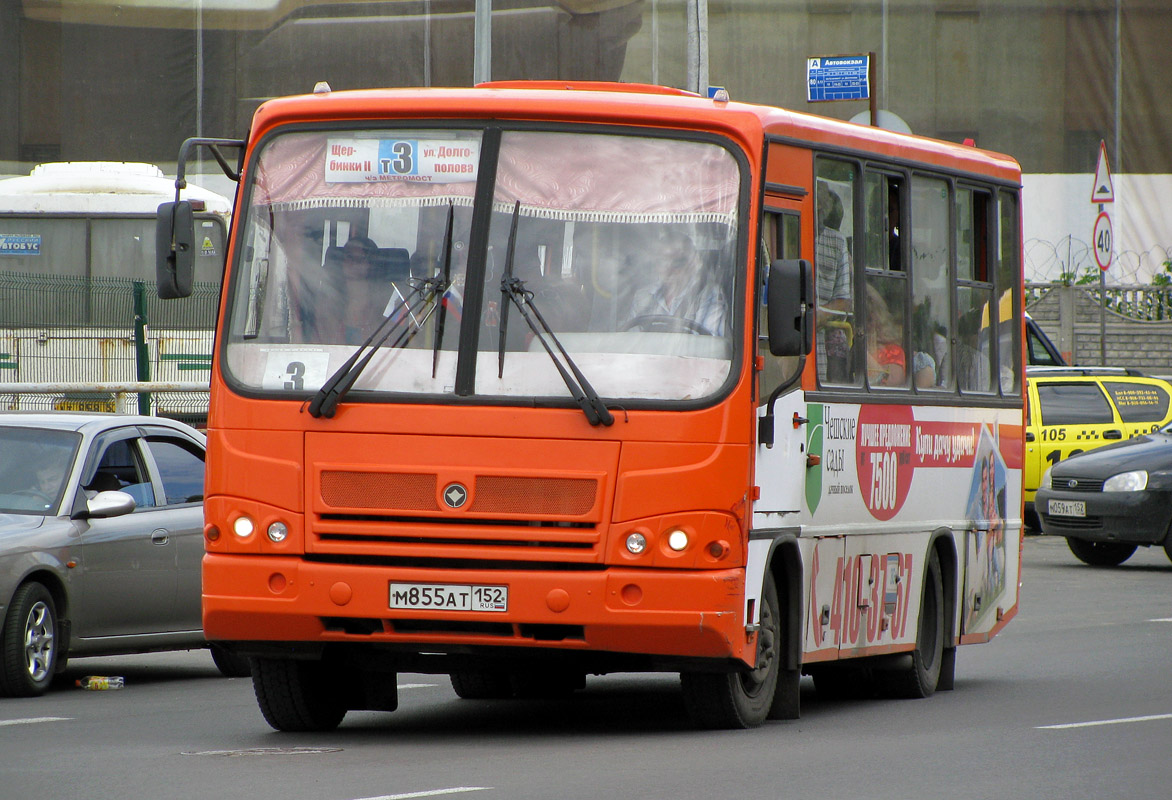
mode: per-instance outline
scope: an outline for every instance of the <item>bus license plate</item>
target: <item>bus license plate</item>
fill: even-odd
[[[400,609],[504,612],[508,610],[508,586],[405,583],[391,583],[389,590],[389,607]]]
[[[1074,501],[1056,500],[1052,499],[1048,501],[1048,513],[1053,516],[1084,517],[1086,516],[1084,501]]]

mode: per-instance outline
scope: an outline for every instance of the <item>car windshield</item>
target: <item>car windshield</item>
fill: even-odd
[[[737,318],[736,256],[743,198],[741,169],[731,149],[708,141],[588,132],[419,129],[301,132],[278,135],[265,144],[249,177],[224,340],[229,379],[244,389],[309,394],[319,389],[373,335],[377,354],[354,380],[350,397],[376,392],[420,395],[569,398],[571,392],[542,341],[553,335],[603,398],[643,400],[692,400],[714,396],[731,376]],[[522,296],[548,323],[548,334],[508,307]],[[520,294],[502,291],[508,281]]]
[[[76,432],[5,426],[0,426],[0,513],[36,514],[43,515],[51,513],[57,508],[74,462],[74,456],[81,438]]]

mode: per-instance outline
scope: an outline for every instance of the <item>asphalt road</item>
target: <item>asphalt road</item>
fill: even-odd
[[[1025,543],[1023,601],[1018,618],[991,644],[960,648],[955,690],[924,700],[819,701],[808,681],[803,684],[803,719],[743,732],[701,732],[689,728],[674,675],[591,677],[586,690],[565,701],[460,701],[444,676],[400,675],[400,709],[392,714],[353,711],[334,734],[278,734],[267,726],[256,707],[249,679],[221,679],[204,651],[74,661],[50,693],[40,699],[0,699],[0,798],[119,798],[242,798],[272,800],[444,797],[495,800],[499,798],[909,798],[1168,798],[1172,742],[1172,565],[1162,550],[1140,551],[1119,569],[1094,569],[1077,562],[1060,539],[1029,537]],[[73,687],[75,679],[86,674],[123,674],[127,684],[121,691],[89,692]]]

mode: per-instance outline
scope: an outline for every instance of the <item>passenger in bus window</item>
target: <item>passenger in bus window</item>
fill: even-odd
[[[900,238],[900,211],[899,188],[898,183],[892,182],[888,186],[888,269],[897,271],[902,269],[902,254]]]
[[[818,314],[817,348],[820,354],[818,361],[819,379],[837,382],[849,381],[849,355],[852,338],[852,271],[850,254],[846,239],[833,224],[836,215],[841,222],[842,202],[824,181],[817,184],[816,202],[819,225],[816,240],[815,261]]]
[[[913,381],[916,388],[933,388],[936,384],[936,370],[935,359],[927,352],[916,349],[913,353]]]
[[[343,247],[329,247],[325,253],[322,271],[324,275],[323,285],[300,301],[302,339],[313,342],[359,344],[379,323],[396,288],[389,280],[380,280],[375,265],[378,248],[374,241],[364,236],[356,236],[349,239]]]
[[[632,298],[631,313],[626,329],[687,331],[706,335],[725,336],[727,301],[719,284],[704,261],[690,236],[678,231],[671,231],[664,237],[658,277],[654,283],[636,292]]]
[[[890,386],[904,386],[907,375],[907,362],[902,343],[902,327],[891,313],[887,303],[876,289],[868,283],[867,287],[866,330],[868,380],[871,385]]]

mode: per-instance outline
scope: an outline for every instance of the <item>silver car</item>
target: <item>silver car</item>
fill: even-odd
[[[0,696],[34,696],[43,693],[69,657],[207,647],[201,624],[202,507],[205,439],[201,433],[181,423],[157,417],[59,412],[4,412],[0,414],[0,621]],[[247,674],[247,663],[213,646],[211,652],[222,672],[232,675]]]

